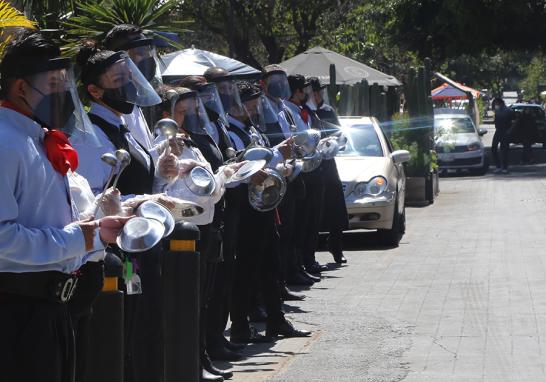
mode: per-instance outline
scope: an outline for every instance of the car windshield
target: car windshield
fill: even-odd
[[[383,157],[383,150],[378,136],[372,124],[355,124],[357,125],[352,125],[348,128],[344,128],[343,131],[347,138],[347,142],[345,150],[339,152],[337,156],[358,156]]]
[[[441,117],[439,118],[435,118],[434,128],[437,135],[453,134],[466,133],[474,133],[475,129],[472,120],[469,118],[457,118]]]

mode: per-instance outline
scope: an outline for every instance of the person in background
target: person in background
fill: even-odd
[[[508,168],[510,136],[510,130],[512,126],[512,122],[515,116],[513,111],[506,106],[504,100],[501,98],[494,98],[493,103],[494,111],[495,115],[494,119],[495,127],[495,131],[492,143],[492,154],[495,166],[496,166],[494,173],[508,174]],[[499,144],[500,146],[500,157],[499,154]]]
[[[329,232],[328,241],[328,250],[332,253],[334,260],[337,264],[342,264],[348,262],[343,254],[343,231],[348,229],[348,218],[342,184],[339,176],[335,159],[322,160],[321,168],[322,167],[325,192],[328,197],[324,199],[324,203],[322,221],[322,232]],[[307,89],[308,96],[307,106],[310,110],[311,117],[317,120],[312,124],[320,129],[322,137],[327,137],[333,134],[339,134],[339,130],[340,122],[334,108],[326,103],[324,99],[326,94],[326,85],[322,85],[317,77],[310,77],[309,80],[310,85]]]

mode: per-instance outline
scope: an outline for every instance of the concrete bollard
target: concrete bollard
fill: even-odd
[[[182,222],[177,224],[172,234],[167,238],[162,267],[162,304],[164,355],[164,382],[198,382],[200,378],[199,329],[199,314],[200,310],[199,295],[199,254],[196,250],[196,242],[199,238],[200,234],[198,227],[192,223]]]

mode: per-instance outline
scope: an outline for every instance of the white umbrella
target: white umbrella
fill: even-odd
[[[181,77],[191,75],[203,75],[206,70],[211,67],[221,67],[227,70],[233,75],[239,77],[256,77],[262,74],[260,71],[248,65],[234,59],[204,50],[190,48],[174,52],[161,56],[164,66],[162,69],[162,76],[167,77]]]

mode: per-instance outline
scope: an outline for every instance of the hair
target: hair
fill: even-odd
[[[498,97],[494,98],[494,99],[492,103],[493,107],[497,105],[501,106],[504,105],[505,105],[505,103],[503,99],[499,97]]]
[[[121,24],[112,28],[106,35],[103,41],[103,44],[107,49],[115,51],[123,50],[123,46],[129,42],[143,35],[143,30],[138,26],[131,24]]]
[[[296,91],[297,90],[303,90],[305,87],[305,78],[304,76],[299,74],[294,74],[296,75],[289,75],[288,77],[288,81],[290,89],[292,96]]]
[[[165,112],[171,115],[172,100],[173,96],[179,96],[193,91],[187,87],[166,85],[161,85],[157,91],[160,97],[162,102],[156,106],[157,110],[161,113]]]
[[[22,30],[8,43],[2,60],[0,64],[0,94],[3,99],[7,97],[9,89],[15,79],[21,78],[25,75],[21,73],[21,64],[26,62],[30,63],[38,61],[56,58],[61,56],[61,50],[55,43],[46,38],[39,32],[31,30]]]
[[[221,77],[229,76],[229,72],[225,69],[221,67],[213,67],[208,69],[207,69],[204,74],[205,79],[209,82],[216,78]]]
[[[193,90],[197,90],[200,86],[205,84],[207,83],[207,79],[203,76],[197,76],[191,75],[193,76],[188,76],[184,78],[178,82],[177,83],[178,86],[188,88]]]

